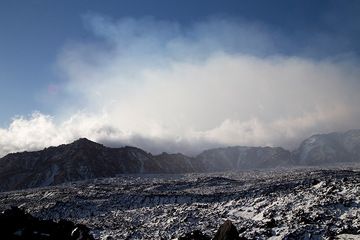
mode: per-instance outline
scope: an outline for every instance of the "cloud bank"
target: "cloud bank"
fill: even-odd
[[[61,102],[56,114],[51,116],[37,112],[30,116],[14,118],[9,127],[0,129],[0,155],[16,151],[40,149],[47,146],[71,142],[80,137],[86,137],[110,146],[133,145],[155,153],[163,151],[194,154],[207,148],[230,145],[266,145],[293,148],[305,137],[316,133],[360,128],[360,110],[358,106],[360,99],[359,63],[353,58],[335,56],[321,59],[305,57],[297,46],[297,54],[284,53],[291,41],[280,33],[262,25],[235,20],[212,19],[185,27],[176,23],[159,21],[150,18],[138,19],[127,18],[116,21],[99,16],[90,15],[85,17],[86,26],[95,36],[90,42],[68,43],[58,57],[58,67],[64,78],[60,92],[67,97]],[[316,48],[316,44],[305,49]]]

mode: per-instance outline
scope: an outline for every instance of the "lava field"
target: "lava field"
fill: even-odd
[[[0,193],[0,210],[4,211],[12,206],[18,206],[39,219],[58,221],[64,219],[88,226],[96,239],[176,239],[190,232],[197,230],[212,237],[223,222],[230,219],[243,239],[359,239],[360,233],[360,169],[356,167],[326,169],[314,168],[301,168],[204,174],[134,175],[121,175],[116,177],[69,183],[57,186],[38,188]]]

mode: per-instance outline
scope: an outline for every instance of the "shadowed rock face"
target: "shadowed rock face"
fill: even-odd
[[[78,224],[74,224],[73,222],[65,220],[61,220],[58,222],[54,222],[50,220],[40,220],[28,214],[23,210],[16,207],[12,207],[12,208],[4,211],[0,216],[1,239],[14,240],[94,240],[94,238],[89,234],[89,230],[86,226]]]

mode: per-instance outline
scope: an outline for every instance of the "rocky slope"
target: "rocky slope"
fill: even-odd
[[[360,162],[360,130],[351,130],[343,133],[336,133],[322,134],[314,135],[302,142],[300,146],[297,150],[293,152],[293,161],[298,165],[325,165],[334,163],[355,162]]]
[[[105,177],[112,177],[118,174],[149,173],[159,173],[188,172],[195,171],[192,167],[187,158],[176,155],[169,155],[166,159],[162,156],[155,157],[148,153],[140,149],[132,147],[114,148],[108,148],[100,144],[84,139],[80,139],[70,144],[47,148],[41,151],[31,152],[26,152],[10,154],[0,159],[0,190],[4,191],[25,188],[53,185],[73,181]]]

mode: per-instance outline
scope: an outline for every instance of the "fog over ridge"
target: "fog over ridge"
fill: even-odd
[[[82,136],[112,146],[133,145],[155,153],[165,151],[195,154],[207,148],[232,145],[261,146],[281,146],[292,150],[301,140],[315,133],[342,131],[360,127],[359,64],[357,58],[350,53],[318,58],[304,54],[302,47],[290,47],[293,51],[286,51],[292,43],[290,39],[268,26],[234,19],[214,18],[185,27],[173,22],[159,21],[151,18],[135,19],[129,18],[114,20],[98,15],[86,15],[84,19],[86,27],[96,36],[96,40],[87,43],[79,42],[68,43],[59,55],[57,65],[64,77],[60,93],[69,97],[65,100],[59,100],[59,108],[53,117],[36,111],[30,116],[15,117],[7,128],[0,128],[0,156],[16,151],[40,149],[47,146],[68,143]],[[316,48],[315,44],[305,49]]]

